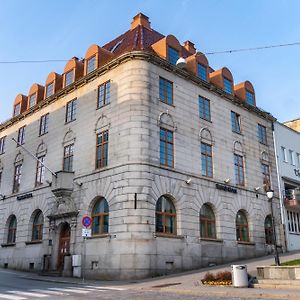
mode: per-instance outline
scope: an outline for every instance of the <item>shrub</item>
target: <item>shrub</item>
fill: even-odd
[[[204,279],[203,277],[202,282],[208,281],[206,282],[211,281],[215,281],[215,275],[209,272],[208,272],[204,275]]]
[[[231,272],[227,271],[221,271],[223,272],[218,272],[215,276],[216,281],[230,281],[232,280],[232,276]]]

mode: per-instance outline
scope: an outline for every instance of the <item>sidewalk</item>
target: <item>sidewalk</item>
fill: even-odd
[[[172,292],[185,294],[215,296],[242,297],[253,298],[257,299],[261,298],[286,299],[300,299],[300,290],[284,289],[250,288],[240,288],[216,286],[203,286],[200,280],[202,279],[205,273],[209,271],[216,272],[226,270],[231,271],[231,264],[246,264],[250,274],[256,276],[256,266],[270,265],[274,264],[274,255],[258,258],[250,259],[207,268],[169,275],[141,280],[129,281],[108,281],[84,280],[77,278],[68,278],[58,277],[40,276],[36,274],[29,274],[23,272],[21,276],[29,279],[46,281],[73,284],[91,284],[101,286],[111,286],[137,290],[150,290],[164,292]],[[300,251],[296,252],[291,252],[280,255],[281,262],[300,258]]]

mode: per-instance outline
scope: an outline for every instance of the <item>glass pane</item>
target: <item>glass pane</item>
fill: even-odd
[[[168,49],[168,60],[172,65],[176,65],[177,60],[179,59],[179,52],[175,49],[169,46]]]

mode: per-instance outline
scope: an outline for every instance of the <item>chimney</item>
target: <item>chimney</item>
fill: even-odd
[[[141,25],[148,29],[151,29],[150,22],[149,23],[149,18],[143,14],[141,13],[137,14],[134,18],[133,16],[133,21],[131,23],[131,30],[132,30],[138,26],[139,25]]]
[[[190,41],[188,39],[186,42],[185,40],[183,47],[188,51],[193,54],[197,53],[196,52],[196,49],[194,45],[195,44]]]

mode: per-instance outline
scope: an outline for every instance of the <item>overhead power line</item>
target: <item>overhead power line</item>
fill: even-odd
[[[252,51],[269,49],[274,48],[284,47],[299,46],[300,42],[293,42],[295,43],[291,43],[272,45],[262,46],[245,48],[216,51],[207,52],[203,53],[206,55],[227,54],[235,53],[240,52],[248,52]],[[20,60],[4,61],[0,61],[0,64],[15,64],[40,63],[64,62],[66,62],[70,60],[68,59],[45,59],[43,60]]]

